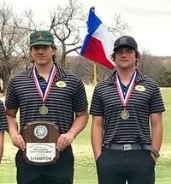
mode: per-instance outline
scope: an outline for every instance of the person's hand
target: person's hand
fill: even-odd
[[[151,155],[155,163],[157,160],[157,159],[152,152]]]
[[[57,141],[56,147],[58,151],[63,151],[66,147],[70,145],[75,137],[73,133],[69,131],[67,133],[63,134],[60,135]]]
[[[103,152],[98,152],[100,153],[96,153],[94,157],[96,161],[97,161],[100,156],[102,153]]]
[[[17,135],[11,137],[11,138],[13,145],[17,147],[23,151],[25,150],[26,146],[25,147],[25,142],[21,134],[17,134]]]

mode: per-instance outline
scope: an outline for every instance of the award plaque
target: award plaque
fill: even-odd
[[[23,129],[22,134],[26,144],[26,148],[24,152],[24,157],[28,163],[38,165],[48,165],[54,163],[59,157],[59,153],[57,149],[56,150],[56,145],[59,135],[59,128],[54,122],[36,121],[37,122],[33,122],[27,123],[27,124]]]

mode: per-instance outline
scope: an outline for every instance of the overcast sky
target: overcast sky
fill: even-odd
[[[85,6],[84,10],[88,15],[89,7],[94,6],[96,11],[96,15],[101,19],[104,24],[108,26],[112,26],[112,21],[115,14],[120,14],[122,19],[127,22],[130,28],[127,34],[132,36],[138,41],[139,49],[142,53],[142,50],[148,50],[150,54],[157,55],[167,56],[171,56],[171,0],[77,0]],[[35,15],[40,21],[45,20],[48,15],[49,17],[49,12],[55,9],[56,6],[64,4],[69,1],[65,0],[0,0],[1,3],[5,1],[8,5],[12,5],[14,11],[18,13],[22,12],[27,9],[32,9]]]

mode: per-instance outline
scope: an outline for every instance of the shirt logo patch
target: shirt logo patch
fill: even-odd
[[[58,81],[57,83],[56,81],[56,86],[62,88],[66,87],[66,83],[63,81]]]
[[[137,91],[144,92],[146,90],[144,86],[142,85],[139,85],[135,86],[135,88]]]

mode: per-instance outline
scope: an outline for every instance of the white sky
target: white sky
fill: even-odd
[[[120,14],[122,19],[129,24],[130,29],[127,34],[131,35],[135,38],[138,43],[140,52],[143,50],[148,50],[150,54],[157,55],[167,56],[171,56],[171,0],[76,0],[80,3],[85,7],[84,10],[87,15],[90,7],[93,6],[95,7],[96,14],[101,20],[104,24],[108,26],[112,26],[112,22],[115,14]],[[66,0],[0,0],[0,4],[5,1],[8,5],[12,5],[14,12],[17,13],[23,12],[28,9],[32,9],[36,18],[41,22],[46,19],[49,15],[50,11],[54,10],[57,5],[65,5],[65,3],[69,1]]]

